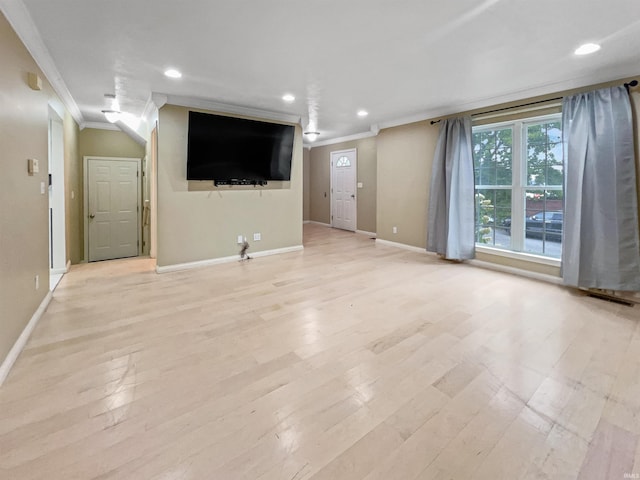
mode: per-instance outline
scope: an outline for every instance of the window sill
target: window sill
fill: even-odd
[[[499,256],[509,258],[540,264],[557,267],[561,267],[561,260],[553,258],[527,253],[510,251],[489,247],[482,245],[476,245],[476,252]]]

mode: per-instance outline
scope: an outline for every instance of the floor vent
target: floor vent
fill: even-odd
[[[625,298],[624,298],[606,293],[592,290],[586,290],[585,292],[588,296],[615,303],[627,306],[632,307],[637,303],[633,301]]]

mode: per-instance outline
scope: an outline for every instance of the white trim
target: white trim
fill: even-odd
[[[49,266],[54,270],[64,270],[67,262],[66,249],[67,242],[66,237],[65,159],[64,122],[55,109],[49,104],[48,135],[48,173],[51,181],[48,191],[49,221]]]
[[[18,338],[0,366],[0,386],[3,384],[15,362],[24,348],[31,334],[47,308],[52,298],[52,294],[49,290],[44,298],[38,308],[29,321]]]
[[[356,230],[356,233],[365,235],[373,237],[377,237],[377,233],[365,231],[363,230]]]
[[[476,245],[476,252],[504,257],[523,261],[557,267],[561,267],[561,260],[559,259],[532,254],[494,248],[482,245]]]
[[[372,125],[372,130],[369,131],[346,136],[329,139],[318,142],[308,143],[304,144],[304,146],[310,149],[317,147],[329,145],[362,139],[367,138],[374,137],[378,135],[379,130],[376,125]]]
[[[311,222],[310,220],[303,220],[303,224],[307,224]]]
[[[146,144],[146,139],[137,132],[122,121],[117,121],[116,123],[94,122],[83,122],[80,126],[81,131],[88,128],[112,131],[117,131],[122,132],[132,138],[135,142],[144,147]]]
[[[158,120],[158,107],[154,101],[153,95],[150,94],[141,117],[142,121],[144,121],[146,125],[146,137],[150,139],[152,130],[154,129]]]
[[[427,254],[428,253],[425,248],[418,247],[401,243],[389,241],[387,240],[376,238],[375,243],[378,244],[402,249],[414,252],[419,253]]]
[[[165,104],[169,104],[191,108],[195,108],[236,115],[251,117],[295,124],[301,124],[301,116],[243,106],[222,103],[202,98],[158,93],[154,92],[152,96],[154,102],[160,108]]]
[[[321,222],[310,220],[308,220],[307,223],[314,224],[331,228],[331,224]]]
[[[473,259],[466,262],[470,266],[488,269],[504,273],[512,274],[558,285],[563,285],[562,278],[551,275],[539,273],[517,268]]]
[[[612,78],[619,79],[630,78],[637,74],[630,71],[622,71],[613,74],[603,69],[595,75],[588,77],[580,77],[565,81],[549,83],[536,88],[526,89],[499,96],[482,98],[461,104],[457,104],[450,107],[431,110],[379,123],[379,128],[384,129],[447,116],[492,107],[507,103],[521,101],[546,95],[556,95],[560,92],[576,89],[589,88],[594,85],[610,82]]]
[[[158,110],[168,103],[168,96],[165,94],[160,93],[156,92],[151,92],[151,96],[150,94],[151,101],[155,106]]]
[[[143,208],[141,208],[143,175],[142,174],[142,159],[130,157],[108,157],[88,155],[83,157],[83,182],[84,232],[84,256],[83,263],[89,263],[89,231],[88,220],[89,216],[88,199],[88,159],[103,160],[111,160],[118,161],[122,160],[129,161],[134,161],[137,163],[138,179],[138,192],[137,199],[138,205],[137,223],[138,221],[137,230],[138,239],[137,256],[142,255],[142,250],[141,231]]]
[[[75,120],[78,125],[82,124],[84,120],[83,116],[78,106],[72,96],[53,60],[28,10],[22,1],[18,0],[0,0],[0,9],[49,82],[56,93]]]
[[[185,263],[162,266],[156,266],[156,272],[160,274],[165,273],[193,269],[232,262],[240,260],[238,255],[234,255],[232,256],[222,257]],[[254,252],[249,252],[251,257],[255,258],[300,251],[304,248],[301,244],[296,246],[286,247],[277,249]]]
[[[121,131],[115,124],[104,122],[84,122],[78,127],[81,131],[87,128],[104,130],[115,131]]]
[[[115,124],[117,128],[127,135],[132,139],[138,144],[143,147],[146,147],[146,139],[135,130],[128,125],[124,122],[119,120]]]
[[[155,115],[157,118],[157,112],[158,108],[155,103],[151,94],[150,94],[145,105],[141,118],[147,121],[149,124],[154,123],[155,118],[151,118]]]
[[[67,260],[67,261],[64,268],[50,269],[50,274],[56,275],[65,274],[69,271],[71,265],[70,260]]]

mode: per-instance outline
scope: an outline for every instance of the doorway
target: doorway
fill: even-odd
[[[62,118],[53,108],[49,107],[48,138],[48,183],[49,205],[49,262],[50,274],[49,286],[52,291],[67,270],[66,259],[65,195],[64,182],[64,131]]]
[[[357,200],[356,196],[357,176],[357,154],[356,149],[331,152],[331,225],[335,228],[342,229],[355,232],[357,227]]]
[[[138,256],[140,252],[141,217],[140,200],[140,180],[141,160],[133,158],[95,157],[84,157],[85,185],[85,251],[88,262]]]

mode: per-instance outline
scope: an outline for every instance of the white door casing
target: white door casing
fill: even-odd
[[[49,107],[49,126],[48,171],[51,181],[48,187],[50,212],[49,218],[50,224],[49,234],[50,250],[50,266],[51,274],[62,274],[66,272],[66,237],[65,202],[64,169],[64,132],[62,120],[54,109]]]
[[[357,149],[341,150],[330,153],[331,162],[331,225],[336,228],[352,231],[356,232],[357,224],[357,217],[356,219],[357,205],[356,189],[357,183]]]
[[[125,158],[85,157],[85,245],[88,262],[94,261],[137,256],[139,252],[140,218],[140,159]]]

